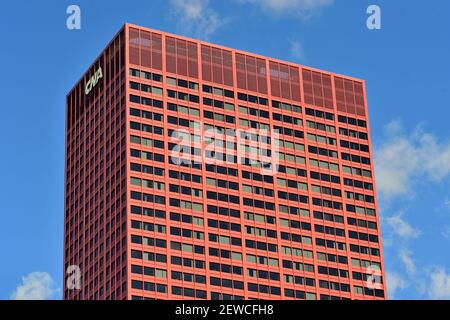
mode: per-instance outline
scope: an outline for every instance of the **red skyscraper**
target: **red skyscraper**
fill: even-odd
[[[384,268],[364,81],[132,25],[125,25],[67,96],[65,198],[65,271],[73,265],[80,273],[80,289],[65,282],[64,299],[386,299]]]

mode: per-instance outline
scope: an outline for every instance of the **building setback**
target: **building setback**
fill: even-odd
[[[64,272],[74,265],[81,274],[80,289],[64,283],[64,299],[386,299],[386,289],[365,86],[365,81],[132,25],[126,24],[66,97],[66,132]],[[250,160],[254,133],[265,132],[270,138],[269,143],[258,145],[278,162],[276,172],[267,172]],[[234,140],[216,144],[215,153],[204,154],[205,146],[215,141],[207,135],[213,131]],[[180,163],[183,155],[175,152],[181,141],[194,156]],[[188,132],[189,140],[181,140],[177,132]]]

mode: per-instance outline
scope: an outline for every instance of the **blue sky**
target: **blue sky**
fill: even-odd
[[[60,299],[62,283],[64,131],[65,94],[125,22],[208,40],[215,43],[365,79],[367,83],[372,135],[374,143],[386,265],[390,298],[401,299],[450,299],[450,125],[450,64],[449,19],[450,5],[449,1],[414,1],[412,5],[406,1],[322,0],[315,1],[295,0],[220,0],[152,1],[130,0],[125,1],[12,1],[0,11],[0,31],[3,44],[0,53],[3,75],[0,79],[1,94],[0,141],[2,152],[0,159],[0,244],[0,299],[19,298],[31,293],[39,297]],[[81,7],[82,30],[67,30],[66,25],[66,9],[71,3]],[[366,9],[371,4],[379,5],[382,13],[382,30],[369,30],[366,26]]]

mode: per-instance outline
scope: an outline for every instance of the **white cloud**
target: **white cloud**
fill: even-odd
[[[405,267],[407,272],[412,275],[414,275],[416,272],[416,265],[412,257],[412,253],[410,251],[403,249],[399,251],[399,256]]]
[[[374,155],[375,160],[377,184],[379,193],[386,199],[391,199],[402,195],[406,195],[410,193],[414,184],[420,180],[438,182],[447,177],[450,173],[450,143],[439,143],[436,137],[431,134],[427,133],[419,126],[409,135],[404,133],[401,123],[395,121],[388,124],[385,129],[385,139],[383,143],[375,149]]]
[[[450,200],[448,199],[446,199],[444,203],[445,206],[450,209]]]
[[[185,32],[189,33],[194,36],[204,39],[209,39],[209,37],[224,25],[225,19],[221,19],[215,10],[211,9],[209,6],[209,0],[171,0],[170,3],[173,11],[174,19],[177,20],[178,27],[182,29]]]
[[[301,42],[296,40],[289,40],[290,46],[290,53],[292,57],[298,60],[303,60],[305,59],[305,55],[303,46]]]
[[[447,239],[450,239],[450,226],[446,226],[442,231],[442,236]]]
[[[53,287],[54,283],[52,277],[48,273],[44,272],[32,272],[22,278],[22,282],[15,290],[11,296],[11,299],[16,300],[47,300],[52,299],[55,291],[56,291]]]
[[[402,238],[409,239],[417,238],[420,234],[422,232],[418,229],[413,228],[408,222],[404,220],[401,214],[396,215],[385,218],[388,225],[392,228],[393,233]]]
[[[428,291],[429,297],[432,299],[450,299],[450,274],[448,274],[444,268],[440,267],[436,267],[429,275],[431,280]]]
[[[386,281],[389,299],[395,299],[396,292],[399,290],[403,290],[407,288],[408,286],[408,281],[403,278],[402,276],[397,273],[390,272],[386,272]]]
[[[291,14],[295,14],[299,15],[303,17],[308,17],[314,12],[325,7],[329,6],[334,3],[334,0],[240,0],[240,2],[245,3],[254,4],[259,6],[265,11],[270,13],[281,14],[286,13]]]

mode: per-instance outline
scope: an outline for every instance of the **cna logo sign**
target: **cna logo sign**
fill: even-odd
[[[98,82],[103,76],[102,68],[99,68],[95,73],[89,80],[86,84],[85,89],[85,95],[88,95],[92,90],[98,83]]]

